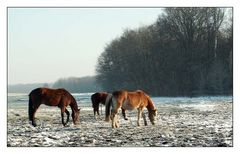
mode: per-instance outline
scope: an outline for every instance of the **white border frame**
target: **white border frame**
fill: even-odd
[[[204,153],[208,152],[215,153],[236,153],[236,151],[240,151],[239,147],[240,145],[240,121],[239,117],[240,111],[239,89],[240,85],[239,80],[239,70],[237,70],[239,65],[239,42],[238,44],[240,34],[239,29],[239,19],[240,11],[239,4],[240,4],[238,0],[216,0],[218,1],[210,0],[169,0],[163,1],[149,0],[145,1],[133,0],[122,0],[120,1],[108,0],[41,0],[1,0],[0,5],[0,65],[1,72],[0,95],[0,103],[2,103],[0,110],[0,123],[1,121],[0,130],[0,138],[1,136],[0,145],[0,149],[2,153],[19,153],[23,152],[27,154],[30,153],[52,153],[56,152],[64,154],[65,153],[85,153],[89,152],[100,153],[104,153],[109,152],[114,153],[120,151],[126,153],[164,153],[162,152],[170,153],[174,152],[179,153],[189,154],[196,153]],[[234,35],[234,49],[233,53],[234,73],[233,99],[234,107],[233,111],[234,129],[233,147],[223,148],[154,148],[95,148],[97,147],[91,148],[45,148],[15,148],[7,147],[7,117],[7,82],[7,54],[7,39],[6,41],[7,33],[7,7],[79,7],[104,7],[102,6],[110,7],[118,6],[119,7],[179,7],[186,7],[190,6],[203,7],[233,7]]]

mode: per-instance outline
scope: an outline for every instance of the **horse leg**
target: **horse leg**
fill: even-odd
[[[116,118],[115,125],[116,128],[120,127],[119,126],[119,122],[118,115],[117,113],[115,117]]]
[[[66,109],[64,108],[66,107],[62,107],[61,110],[61,114],[62,122],[63,126],[66,126],[66,123],[64,121],[64,113]]]
[[[100,113],[99,115],[99,106],[97,109],[97,114],[99,118]]]
[[[112,124],[112,128],[116,128],[119,127],[118,120],[118,114],[117,116],[118,112],[117,112],[113,110],[112,109],[111,116]]]
[[[101,116],[103,114],[102,111],[102,103],[101,106]]]
[[[94,117],[96,120],[96,115],[95,110],[93,107]]]
[[[112,120],[112,128],[114,128],[119,127],[118,120],[118,112],[120,108],[121,108],[120,103],[116,102],[116,101],[115,99],[112,103],[112,108],[111,112]]]
[[[33,107],[32,116],[31,121],[32,119],[32,124],[35,128],[37,125],[35,121],[35,114],[40,105],[37,104],[37,105]]]
[[[126,110],[122,108],[122,114],[125,120],[129,120],[128,119],[126,115]]]
[[[97,119],[96,112],[99,118],[99,104],[96,104],[94,107],[94,117],[97,121]]]
[[[98,103],[97,111],[98,117],[100,115],[99,112],[99,105]]]
[[[112,128],[115,128],[115,116],[116,116],[114,112],[113,111],[112,109],[111,113],[111,117],[110,117],[112,121]]]
[[[140,126],[140,120],[142,112],[142,109],[139,108],[138,111],[137,124],[137,126]]]
[[[147,126],[148,125],[147,122],[145,113],[143,111],[142,116],[144,121],[144,125]]]
[[[67,118],[66,125],[69,121],[69,118],[70,114],[68,110],[66,109],[65,108],[65,113],[67,114]]]
[[[94,118],[97,119],[96,112],[97,112],[96,108],[94,108]]]

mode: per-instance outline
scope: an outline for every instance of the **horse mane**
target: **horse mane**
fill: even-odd
[[[75,98],[72,96],[71,95],[71,100],[72,100],[70,104],[69,103],[70,107],[71,107],[75,110],[79,109],[78,108],[77,102]]]
[[[147,98],[148,102],[148,105],[146,106],[148,110],[151,109],[151,110],[155,110],[156,109],[154,104],[150,97],[151,96],[149,96],[146,94],[145,94]]]
[[[147,104],[148,103],[146,107],[148,108],[146,109],[149,109],[154,110],[155,108],[155,106],[149,95],[148,95],[142,90],[137,90],[135,91],[141,93],[146,96],[147,100]]]

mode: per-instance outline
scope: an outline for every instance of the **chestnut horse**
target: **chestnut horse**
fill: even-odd
[[[38,88],[33,90],[32,90],[29,95],[29,119],[34,127],[36,126],[35,118],[35,114],[40,105],[43,104],[50,106],[56,106],[60,108],[61,109],[61,113],[62,123],[65,127],[67,123],[68,123],[70,114],[66,107],[69,105],[71,107],[72,111],[72,115],[73,123],[76,124],[76,123],[79,119],[80,108],[79,110],[78,107],[77,103],[75,99],[67,90],[63,89],[56,89],[42,88]],[[64,111],[67,115],[67,117],[66,124],[64,121]]]
[[[116,91],[112,93],[112,99],[106,103],[106,121],[110,121],[111,118],[112,122],[112,128],[114,128],[119,127],[118,118],[118,110],[121,108],[128,110],[138,109],[138,112],[137,125],[140,126],[140,117],[142,116],[144,120],[144,124],[147,125],[147,122],[145,114],[143,112],[144,108],[146,107],[148,111],[148,115],[152,125],[156,125],[155,124],[157,114],[157,110],[154,105],[154,104],[148,95],[143,92],[144,91],[138,90],[134,92],[130,92],[122,90],[123,91]],[[111,109],[111,114],[110,111],[110,107]]]
[[[91,95],[91,97],[92,105],[95,119],[96,117],[96,112],[98,116],[99,114],[99,105],[100,103],[104,105],[105,105],[107,100],[108,102],[111,98],[113,96],[109,93],[103,92],[97,92]],[[122,109],[122,114],[125,120],[129,120],[128,119],[126,115],[126,113],[124,109]]]

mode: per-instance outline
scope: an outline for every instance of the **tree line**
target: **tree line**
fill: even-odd
[[[64,88],[69,91],[73,93],[83,93],[90,92],[101,91],[101,87],[97,85],[95,76],[86,76],[88,77],[83,77],[79,78],[75,77],[65,78],[61,78],[56,81],[52,86],[52,88]]]
[[[216,95],[231,95],[233,86],[233,36],[232,13],[232,9],[220,8],[197,8],[165,8],[163,13],[159,15],[157,19],[153,24],[135,29],[126,29],[121,36],[116,38],[107,44],[103,53],[99,56],[96,68],[97,75],[96,76],[97,83],[106,91],[112,91],[120,89],[134,90],[141,89],[152,95],[165,96],[181,96]]]
[[[85,77],[77,77],[61,78],[56,81],[53,83],[40,83],[26,84],[22,84],[8,85],[8,92],[11,93],[29,93],[34,89],[39,87],[58,88],[64,88],[70,92],[73,93],[80,93],[93,92],[100,91],[102,90],[100,86],[97,85],[95,76],[87,76]]]

